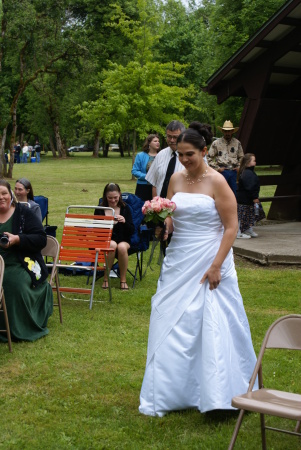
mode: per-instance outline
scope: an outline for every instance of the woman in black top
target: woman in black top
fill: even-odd
[[[242,158],[238,174],[238,187],[236,196],[237,198],[238,208],[239,230],[236,238],[248,238],[252,237],[254,238],[259,235],[253,231],[253,225],[257,222],[265,218],[265,214],[259,201],[259,196],[260,186],[259,179],[254,170],[256,165],[256,159],[254,154],[248,153]]]
[[[105,186],[102,201],[99,206],[101,206],[113,208],[115,212],[116,223],[114,226],[112,235],[111,246],[115,251],[109,254],[108,259],[108,269],[111,270],[116,254],[116,250],[118,253],[118,261],[120,273],[120,286],[121,290],[128,290],[128,286],[126,280],[126,276],[128,264],[128,251],[130,247],[130,240],[134,230],[134,226],[130,208],[122,200],[120,187],[114,183],[110,183]],[[103,289],[108,289],[108,282],[107,275],[105,272],[104,276]],[[95,215],[103,215],[105,213],[109,214],[109,211],[100,209],[95,211]]]
[[[48,334],[47,322],[52,313],[53,305],[52,288],[47,281],[48,271],[40,251],[47,245],[47,237],[42,225],[41,220],[37,218],[33,211],[23,204],[16,203],[9,183],[4,180],[0,180],[0,232],[3,236],[0,245],[0,253],[5,262],[5,268],[3,282],[10,328],[12,339],[17,340],[33,341]],[[2,314],[0,318],[0,328],[4,330],[4,319]],[[7,341],[6,337],[0,335],[0,342]]]

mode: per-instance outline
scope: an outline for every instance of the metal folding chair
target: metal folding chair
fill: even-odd
[[[0,331],[2,333],[6,333],[8,342],[9,352],[12,352],[11,337],[9,323],[6,306],[4,293],[3,286],[3,279],[5,267],[5,264],[3,259],[1,255],[0,256],[0,313],[2,313],[4,317],[5,329],[1,330]]]
[[[266,435],[265,430],[271,430],[301,437],[300,429],[301,413],[301,395],[294,393],[271,389],[263,386],[262,360],[266,349],[274,349],[301,350],[301,315],[289,315],[276,320],[270,327],[267,332],[262,344],[254,371],[252,375],[247,393],[237,396],[232,399],[232,406],[241,409],[233,434],[229,447],[229,450],[233,449],[243,418],[245,410],[260,413],[262,444],[262,449],[266,450]],[[265,424],[265,415],[270,415],[292,420],[296,422],[294,431],[267,426]],[[258,375],[259,389],[252,391]]]
[[[60,323],[64,322],[62,318],[61,297],[59,287],[59,282],[57,270],[57,264],[59,253],[60,247],[59,243],[55,237],[47,235],[47,245],[43,248],[41,252],[42,256],[48,258],[48,257],[52,258],[52,263],[46,263],[47,267],[51,267],[51,272],[50,276],[49,283],[55,290],[57,294],[58,303],[54,303],[54,306],[58,306],[59,310],[60,319]],[[55,282],[55,288],[53,287]]]

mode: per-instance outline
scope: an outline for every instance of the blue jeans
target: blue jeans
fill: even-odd
[[[36,158],[38,164],[40,161],[40,152],[36,152]]]
[[[22,156],[22,163],[27,163],[27,153],[24,153]]]
[[[235,170],[230,170],[226,169],[220,173],[224,176],[228,184],[236,196],[237,186],[237,171]]]

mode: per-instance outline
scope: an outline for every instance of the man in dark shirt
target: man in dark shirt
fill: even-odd
[[[37,163],[41,162],[40,161],[41,147],[41,146],[38,140],[36,140],[36,145],[34,146],[35,154],[36,152]]]

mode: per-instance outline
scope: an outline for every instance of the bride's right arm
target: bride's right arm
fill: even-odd
[[[166,220],[165,218],[164,223],[165,227],[163,241],[167,240],[169,234],[173,233],[174,227],[173,229],[173,225],[172,218],[170,217],[166,217]]]
[[[176,192],[175,187],[177,184],[178,173],[174,173],[176,174],[173,174],[170,180],[168,188],[167,197],[170,200]],[[169,234],[173,233],[174,228],[173,227],[173,222],[171,217],[167,217],[164,222],[165,228],[165,230],[163,240],[167,240]]]
[[[169,182],[167,194],[166,199],[167,197],[170,201],[174,195],[178,192],[182,191],[183,186],[181,186],[182,175],[180,174],[183,172],[175,172],[171,177]]]

